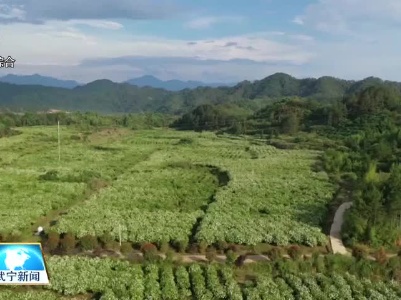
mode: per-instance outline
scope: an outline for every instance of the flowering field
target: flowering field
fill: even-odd
[[[257,275],[255,279],[242,284],[238,282],[232,268],[221,265],[201,265],[197,264],[173,266],[168,264],[158,265],[154,264],[140,265],[131,264],[126,261],[119,261],[108,259],[93,259],[81,257],[61,257],[53,256],[47,260],[51,285],[46,287],[49,291],[38,290],[27,292],[14,293],[10,291],[0,291],[0,299],[45,299],[60,299],[60,297],[70,297],[92,293],[101,294],[101,299],[139,299],[169,299],[173,300],[182,299],[214,299],[251,300],[314,299],[319,300],[334,299],[378,299],[395,300],[401,298],[401,286],[394,283],[361,279],[347,273],[326,275],[318,273],[301,273],[281,272],[278,276],[273,277],[267,273]],[[54,296],[51,292],[57,293],[58,298]]]
[[[122,239],[134,242],[187,241],[193,238],[210,244],[219,241],[253,245],[262,242],[280,245],[296,243],[312,246],[326,244],[326,237],[321,232],[321,224],[326,214],[326,205],[332,196],[333,188],[328,182],[326,174],[313,172],[312,167],[318,154],[310,151],[292,150],[281,150],[246,139],[235,139],[210,133],[179,132],[170,130],[129,131],[119,135],[82,133],[70,128],[62,128],[61,161],[58,161],[57,130],[53,127],[24,128],[22,135],[0,139],[0,179],[4,187],[0,190],[2,214],[0,224],[5,232],[25,231],[40,218],[44,219],[54,211],[63,211],[63,215],[57,214],[55,229],[60,232],[71,232],[79,237],[89,234],[98,236],[109,232],[117,238],[121,229]],[[94,179],[104,182],[99,188],[91,188]]]

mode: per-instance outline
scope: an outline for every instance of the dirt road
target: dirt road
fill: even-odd
[[[331,227],[330,234],[330,240],[333,253],[335,254],[337,253],[345,255],[350,255],[350,254],[346,249],[343,244],[341,237],[341,230],[344,219],[344,214],[347,209],[348,209],[352,206],[352,202],[346,202],[342,204],[341,204],[339,208],[337,210]]]

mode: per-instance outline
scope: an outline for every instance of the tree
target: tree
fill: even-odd
[[[297,131],[298,133],[300,123],[299,121],[299,117],[294,113],[290,113],[289,115],[285,117],[281,124],[281,129],[283,133],[290,134],[295,134]]]
[[[390,176],[386,182],[384,189],[384,193],[385,201],[384,203],[386,211],[390,218],[392,219],[393,223],[397,224],[397,227],[401,228],[401,165],[393,165],[392,170],[391,168]]]
[[[371,226],[376,226],[382,216],[384,211],[383,202],[383,196],[380,190],[376,186],[376,185],[372,183],[368,183],[365,187],[362,193],[362,201],[364,202],[364,206],[360,206],[359,208],[364,210],[365,214],[368,219]]]
[[[98,245],[98,241],[96,237],[95,236],[87,235],[80,238],[80,245],[83,251],[84,250],[91,250],[95,249]]]

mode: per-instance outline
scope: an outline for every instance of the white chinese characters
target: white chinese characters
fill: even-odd
[[[10,56],[9,56],[6,58],[5,58],[1,56],[0,57],[0,68],[14,68],[14,63],[15,65],[16,60],[14,59]]]

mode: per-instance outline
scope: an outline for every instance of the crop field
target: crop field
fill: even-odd
[[[180,132],[169,130],[132,131],[119,129],[111,129],[93,133],[62,127],[61,132],[61,161],[58,154],[57,128],[53,127],[22,128],[22,135],[0,139],[0,205],[2,217],[0,223],[3,233],[21,234],[33,229],[34,225],[41,224],[47,228],[52,220],[56,231],[74,233],[78,238],[87,234],[99,236],[108,232],[117,238],[121,229],[122,240],[134,242],[187,241],[191,240],[204,241],[209,244],[220,241],[252,245],[262,242],[280,245],[296,243],[312,246],[326,244],[326,238],[319,227],[326,215],[326,205],[332,196],[333,188],[328,182],[326,173],[312,171],[318,152],[294,150],[280,150],[251,140],[230,138],[209,133]]]
[[[65,297],[83,296],[89,292],[93,294],[101,295],[101,299],[115,300],[130,299],[162,299],[175,300],[179,299],[212,300],[224,299],[237,300],[251,300],[314,299],[318,300],[359,299],[395,300],[401,298],[401,285],[384,281],[372,281],[368,279],[360,279],[353,275],[347,273],[341,274],[335,273],[325,274],[308,272],[308,273],[284,271],[274,276],[265,272],[244,283],[237,281],[233,268],[217,264],[205,265],[196,264],[173,266],[169,264],[151,264],[143,265],[131,264],[126,261],[117,261],[109,259],[95,259],[80,257],[63,257],[53,256],[47,259],[51,284],[45,288],[49,291],[39,288],[31,291],[21,290],[17,292],[12,290],[0,291],[0,299],[59,299]],[[86,299],[84,298],[69,298],[73,299]]]

